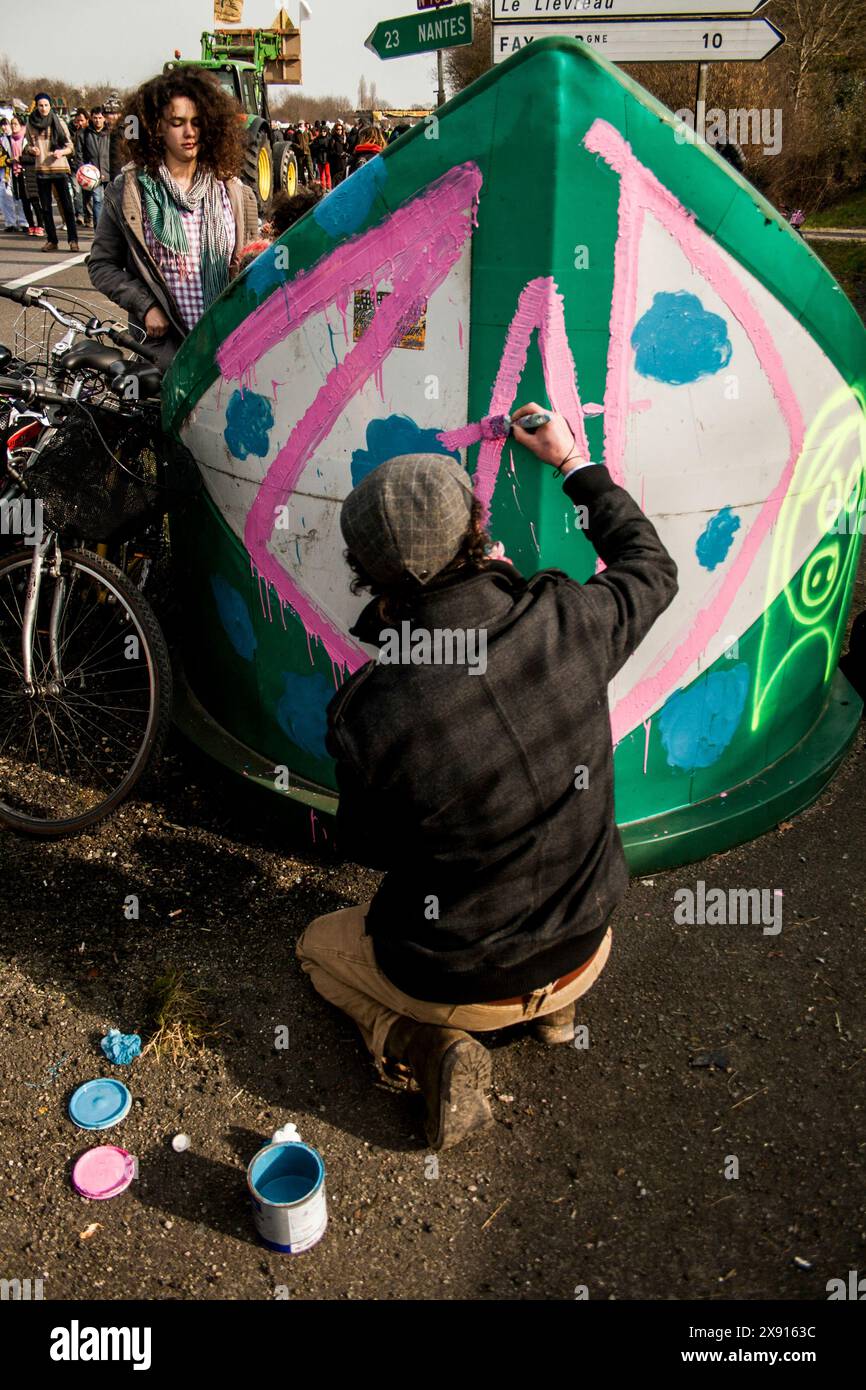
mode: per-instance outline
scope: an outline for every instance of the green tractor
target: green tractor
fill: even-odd
[[[192,66],[210,71],[240,106],[246,128],[247,152],[241,176],[255,191],[260,211],[264,210],[274,191],[280,189],[291,195],[296,192],[299,180],[298,157],[291,144],[282,140],[271,119],[268,103],[267,83],[299,85],[301,78],[300,55],[300,34],[281,9],[273,29],[217,30],[201,34],[202,52],[200,60],[184,60],[175,50],[175,60],[164,64],[163,73],[169,73],[182,66]]]

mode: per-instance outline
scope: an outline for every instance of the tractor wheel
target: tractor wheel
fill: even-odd
[[[262,131],[257,140],[248,147],[244,165],[243,178],[255,192],[260,212],[263,212],[271,197],[273,186],[273,166],[271,150],[266,131]]]
[[[297,160],[290,144],[285,142],[277,142],[273,148],[273,158],[275,191],[285,192],[290,198],[297,192],[299,181],[299,174]]]

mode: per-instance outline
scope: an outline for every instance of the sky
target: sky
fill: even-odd
[[[104,79],[119,88],[136,85],[157,73],[178,47],[184,57],[200,57],[200,32],[213,28],[213,0],[71,0],[39,0],[34,23],[34,3],[27,0],[12,7],[11,0],[1,0],[0,49],[23,71],[65,77],[67,81],[99,83]],[[378,21],[416,12],[415,0],[307,0],[313,16],[302,24],[302,87],[271,88],[271,97],[294,91],[313,96],[329,93],[348,96],[355,105],[360,77],[377,84],[378,95],[399,106],[415,103],[435,105],[435,55],[382,61],[363,46]],[[279,0],[244,0],[243,23],[250,27],[269,27],[280,7]],[[299,17],[298,0],[285,0],[284,7],[296,25]]]

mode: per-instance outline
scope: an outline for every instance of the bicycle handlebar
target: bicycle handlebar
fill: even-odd
[[[30,297],[25,289],[16,290],[4,285],[0,285],[0,297],[6,298],[22,305],[26,305],[32,302]]]
[[[73,316],[64,314],[37,288],[14,289],[0,284],[0,297],[9,299],[19,304],[43,309],[65,327],[76,330],[88,338],[106,337],[118,346],[133,352],[162,369],[159,353],[144,341],[139,341],[123,330],[108,322],[104,323],[95,322],[85,323]]]
[[[23,401],[28,405],[36,401],[40,403],[60,405],[69,402],[69,397],[48,387],[45,383],[37,379],[0,376],[0,396],[10,396]]]
[[[114,328],[109,325],[101,325],[98,331],[100,335],[106,336],[116,345],[134,352],[162,370],[159,355],[156,349],[152,348],[145,342],[139,342],[126,332]],[[94,337],[98,330],[93,330]]]

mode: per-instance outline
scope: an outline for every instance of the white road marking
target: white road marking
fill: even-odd
[[[83,263],[87,258],[87,252],[66,258],[60,262],[53,264],[7,283],[6,288],[20,288],[43,279],[68,268]]]

